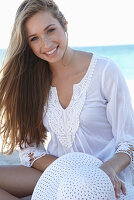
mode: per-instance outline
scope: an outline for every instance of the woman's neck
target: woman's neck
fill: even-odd
[[[55,76],[59,76],[59,75],[61,76],[62,74],[70,72],[72,70],[75,58],[75,50],[74,50],[69,47],[68,48],[65,53],[61,60],[56,63],[52,63],[48,65],[50,65],[50,69],[51,69],[53,75]]]

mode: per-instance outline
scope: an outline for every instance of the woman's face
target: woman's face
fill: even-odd
[[[40,58],[49,62],[50,63],[52,63],[60,61],[63,56],[66,49],[67,42],[67,38],[65,32],[65,31],[57,19],[52,16],[51,13],[45,11],[41,11],[32,16],[30,19],[28,19],[25,25],[28,42],[35,55]]]

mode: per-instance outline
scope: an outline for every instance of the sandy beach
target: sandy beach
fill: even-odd
[[[19,156],[17,151],[16,151],[10,156],[6,155],[2,155],[0,152],[0,165],[11,165],[9,164],[13,165],[11,164],[17,165],[15,164],[20,164]]]

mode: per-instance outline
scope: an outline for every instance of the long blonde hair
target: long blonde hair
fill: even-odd
[[[63,15],[60,11],[57,5],[51,0],[24,0],[20,6],[17,11],[9,45],[1,72],[2,76],[0,83],[0,134],[3,140],[2,148],[1,152],[11,154],[17,145],[22,149],[22,144],[30,144],[35,141],[38,147],[40,141],[44,142],[46,138],[46,130],[43,124],[42,118],[44,105],[47,104],[51,82],[51,73],[48,62],[44,61],[37,57],[32,51],[28,44],[26,37],[25,28],[25,24],[27,20],[35,14],[40,11],[49,11],[60,23],[63,28],[66,29],[64,26],[65,19]]]

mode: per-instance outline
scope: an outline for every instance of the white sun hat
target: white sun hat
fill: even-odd
[[[69,153],[62,156],[56,160],[44,171],[36,185],[32,196],[32,200],[116,200],[114,189],[109,177],[98,167],[103,163],[99,159],[87,154],[79,152],[72,152],[74,153]]]

